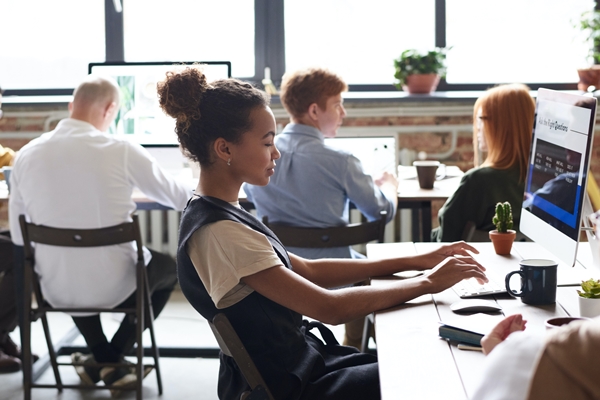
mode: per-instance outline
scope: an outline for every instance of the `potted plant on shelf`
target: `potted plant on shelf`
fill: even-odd
[[[577,70],[579,77],[578,89],[584,91],[588,91],[592,85],[594,89],[600,89],[600,65],[596,65],[600,62],[600,11],[594,10],[590,10],[581,14],[581,19],[574,25],[582,32],[589,47],[588,60],[590,68],[582,68]]]
[[[445,63],[446,59],[447,48],[436,48],[435,50],[423,52],[413,49],[406,50],[402,52],[399,58],[394,60],[395,72],[394,76],[398,81],[394,84],[398,89],[402,89],[412,94],[426,94],[435,90],[439,82],[440,78],[445,77],[446,69]]]
[[[495,252],[500,255],[506,255],[510,254],[513,242],[516,236],[516,231],[512,230],[513,224],[513,219],[511,206],[509,202],[497,202],[495,209],[495,214],[492,221],[496,228],[496,229],[489,232],[489,236],[494,246]]]
[[[579,302],[580,316],[585,317],[593,318],[600,315],[600,280],[590,279],[586,281],[582,281],[581,286],[582,291],[577,290]]]

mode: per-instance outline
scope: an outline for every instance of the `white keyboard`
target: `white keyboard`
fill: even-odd
[[[506,292],[505,284],[492,280],[488,275],[489,282],[482,285],[474,278],[467,279],[457,283],[451,288],[456,292],[459,297],[464,298],[475,297],[480,296],[497,294]]]

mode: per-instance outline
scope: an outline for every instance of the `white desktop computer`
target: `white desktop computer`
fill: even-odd
[[[570,267],[575,265],[583,217],[586,217],[584,209],[584,201],[587,197],[586,191],[593,141],[597,102],[595,98],[543,89],[538,89],[535,119],[519,230],[528,237],[545,248],[564,264]]]
[[[563,93],[541,88],[537,93],[535,118],[519,230],[542,247],[535,250],[539,254],[531,258],[545,258],[555,257],[559,264],[558,273],[558,286],[580,285],[581,281],[600,274],[600,265],[584,265],[589,269],[572,268],[576,261],[583,216],[588,215],[592,207],[584,209],[587,199],[586,188],[588,177],[596,114],[596,99],[592,97]],[[460,297],[473,297],[506,292],[504,281],[491,280],[489,284],[480,285],[471,279],[456,284],[453,288]],[[600,246],[596,247],[594,251],[599,252]],[[600,253],[593,258],[600,259]],[[519,269],[516,262],[513,269]]]
[[[120,109],[114,124],[110,129],[111,132],[142,145],[178,145],[177,138],[174,132],[175,120],[164,113],[158,104],[157,83],[164,80],[167,72],[195,64],[200,64],[209,82],[218,79],[229,78],[231,74],[231,62],[225,62],[116,62],[109,62],[105,63],[89,63],[89,73],[113,77],[121,89],[121,102]]]
[[[365,173],[375,177],[386,171],[394,174],[398,161],[395,137],[336,137],[334,138],[324,138],[325,145],[349,152],[360,160]]]
[[[109,132],[125,139],[143,145],[163,168],[174,175],[186,174],[188,171],[191,178],[197,170],[181,152],[175,132],[175,120],[164,113],[160,107],[158,100],[157,83],[165,78],[168,71],[184,68],[189,65],[199,64],[207,78],[208,82],[231,77],[231,62],[123,62],[89,63],[89,73],[115,78],[121,92],[121,102],[120,109],[113,125],[109,128]]]

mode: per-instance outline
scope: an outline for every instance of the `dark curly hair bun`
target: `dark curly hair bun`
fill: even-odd
[[[189,158],[205,166],[209,165],[213,162],[211,145],[219,136],[230,142],[239,142],[242,135],[252,128],[251,111],[258,107],[268,107],[269,99],[266,93],[254,87],[250,84],[236,79],[225,79],[213,81],[209,85],[200,64],[191,66],[174,66],[173,71],[167,72],[165,80],[157,84],[158,95],[160,106],[166,114],[176,119],[175,132],[184,151]]]
[[[199,105],[203,95],[209,87],[205,76],[199,66],[193,67],[186,67],[183,71],[177,72],[171,71],[167,72],[165,81],[159,82],[157,86],[160,105],[166,114],[176,119],[178,125],[182,125],[183,130],[185,134],[192,121],[201,118]]]

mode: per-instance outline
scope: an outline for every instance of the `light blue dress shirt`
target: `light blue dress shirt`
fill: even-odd
[[[269,184],[263,187],[245,184],[243,188],[249,200],[255,204],[259,220],[266,214],[270,223],[304,227],[320,227],[343,226],[348,224],[350,200],[370,221],[379,218],[380,211],[387,211],[388,221],[394,217],[394,199],[388,199],[380,189],[375,185],[372,177],[364,173],[361,162],[351,154],[325,145],[323,134],[317,129],[308,125],[289,123],[275,139],[275,143],[281,155]],[[348,247],[319,249],[291,248],[287,250],[305,258],[355,258],[359,255]]]

